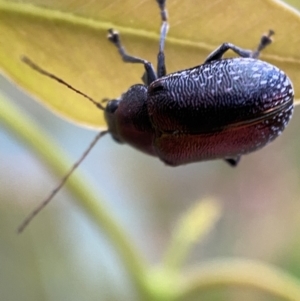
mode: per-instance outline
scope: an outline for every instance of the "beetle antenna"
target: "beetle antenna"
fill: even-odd
[[[83,161],[100,138],[105,135],[109,131],[102,131],[97,134],[89,146],[78,160],[65,175],[61,180],[54,190],[50,193],[48,197],[37,206],[24,220],[20,225],[17,230],[18,233],[21,233],[29,224],[33,219],[41,210],[45,208],[45,207],[60,190],[64,185],[68,179],[75,170],[81,163]]]
[[[40,67],[27,57],[25,56],[24,55],[21,59],[22,61],[33,69],[41,74],[53,79],[63,85],[64,85],[78,94],[84,97],[90,101],[100,109],[103,110],[105,110],[105,108],[99,103],[89,96],[75,88],[60,78],[53,74],[45,70]]]

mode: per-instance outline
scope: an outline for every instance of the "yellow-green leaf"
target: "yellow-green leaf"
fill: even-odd
[[[6,75],[37,97],[44,104],[61,115],[73,121],[93,127],[105,126],[103,113],[86,100],[50,79],[39,74],[20,61],[21,56],[26,55],[36,63],[99,101],[106,97],[116,98],[131,85],[139,82],[143,71],[143,66],[123,64],[116,50],[106,39],[107,29],[113,27],[120,31],[128,52],[155,62],[158,45],[160,18],[156,1],[150,0],[137,2],[133,0],[123,1],[112,1],[106,0],[96,1],[70,0],[66,1],[42,0],[5,1],[0,0],[0,67]],[[170,19],[170,29],[166,46],[167,63],[169,72],[200,64],[210,52],[223,42],[228,41],[245,48],[255,48],[262,33],[271,28],[276,32],[274,44],[264,51],[262,58],[276,65],[285,71],[293,81],[296,91],[296,97],[299,98],[300,70],[300,14],[278,1],[264,0],[245,1],[233,0],[204,0],[197,2],[192,0],[180,1],[167,1]]]

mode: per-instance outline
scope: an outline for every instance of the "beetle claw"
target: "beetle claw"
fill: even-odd
[[[108,40],[112,42],[113,44],[118,45],[120,43],[119,34],[118,32],[113,29],[109,29],[108,32],[108,37],[107,35]]]
[[[241,158],[241,156],[238,156],[234,158],[228,158],[224,160],[230,165],[230,166],[235,167],[237,166]]]

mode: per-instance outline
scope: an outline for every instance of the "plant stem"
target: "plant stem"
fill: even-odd
[[[211,198],[205,198],[193,205],[188,211],[183,214],[173,232],[173,235],[164,257],[164,268],[168,270],[179,271],[194,245],[200,243],[211,230],[218,221],[221,215],[221,207],[218,201]]]
[[[281,298],[291,301],[295,301],[300,300],[300,284],[299,280],[281,270],[270,265],[264,264],[260,262],[252,260],[232,259],[226,259],[222,260],[215,260],[200,267],[190,273],[183,275],[181,294],[177,296],[177,300],[186,300],[188,297],[200,295],[201,292],[210,288],[219,286],[246,287],[264,291]]]

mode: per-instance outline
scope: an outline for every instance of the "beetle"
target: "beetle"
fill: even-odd
[[[99,108],[103,110],[108,127],[108,131],[115,140],[120,143],[127,143],[145,153],[158,157],[168,165],[176,166],[194,162],[215,159],[224,159],[233,166],[237,165],[241,156],[261,148],[279,136],[290,120],[293,112],[293,103],[294,93],[291,81],[283,71],[268,63],[257,59],[261,51],[272,42],[271,37],[274,33],[271,29],[267,35],[263,35],[256,51],[246,50],[229,43],[224,43],[209,55],[202,65],[169,74],[166,73],[164,45],[168,29],[166,5],[166,0],[156,0],[159,6],[162,22],[158,56],[157,73],[150,62],[127,54],[120,40],[119,33],[110,28],[108,38],[117,48],[124,62],[144,64],[145,73],[142,77],[144,84],[136,84],[132,86],[118,99],[109,100],[105,108],[99,103],[88,97]],[[27,58],[23,61],[39,71],[57,80],[58,78],[41,69]],[[241,57],[235,58],[221,58],[229,48]],[[64,82],[59,80],[78,93],[85,95]]]
[[[42,69],[28,58],[23,56],[24,62],[37,71],[55,80],[87,98],[99,108],[103,110],[108,127],[107,131],[99,133],[90,146],[80,159],[63,179],[59,185],[35,212],[24,221],[20,228],[21,231],[28,223],[52,198],[63,185],[74,170],[85,157],[96,142],[106,133],[110,133],[113,139],[120,143],[126,143],[147,154],[157,157],[170,166],[177,166],[194,162],[216,159],[223,159],[233,166],[237,165],[242,155],[258,150],[279,136],[287,125],[292,116],[294,93],[291,81],[283,71],[268,63],[258,59],[261,51],[272,42],[271,36],[275,33],[271,30],[262,36],[257,49],[253,51],[240,48],[230,43],[224,43],[209,55],[204,63],[195,67],[167,74],[165,62],[164,46],[168,28],[166,4],[166,0],[156,0],[160,10],[162,24],[160,32],[159,49],[157,57],[157,70],[146,60],[127,54],[121,42],[119,33],[112,29],[108,30],[108,39],[117,49],[124,62],[143,64],[145,72],[142,78],[144,84],[135,84],[117,99],[108,100],[105,107],[56,76]],[[234,52],[240,57],[230,58],[221,58],[228,49]]]
[[[109,131],[114,139],[121,143],[127,143],[144,152],[158,157],[168,165],[175,166],[200,161],[215,159],[224,159],[233,166],[237,165],[241,156],[261,148],[276,138],[285,128],[292,116],[294,92],[291,81],[283,71],[268,63],[257,59],[261,51],[271,43],[271,37],[274,33],[271,29],[267,35],[263,35],[259,44],[255,51],[246,50],[229,43],[224,43],[209,55],[203,64],[192,68],[166,75],[166,71],[163,48],[167,30],[167,14],[165,8],[165,1],[157,0],[161,10],[162,22],[158,59],[157,74],[154,70],[152,64],[145,60],[128,55],[120,41],[119,34],[113,30],[109,30],[109,39],[117,48],[124,62],[143,63],[145,70],[144,85],[134,85],[118,99],[109,101],[104,111]],[[222,59],[223,54],[230,49],[238,54],[239,58]]]

